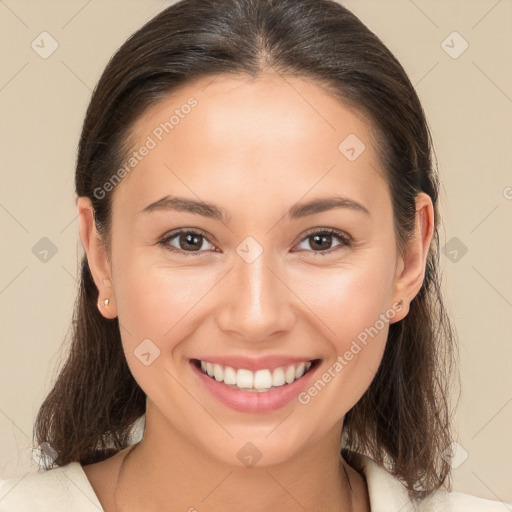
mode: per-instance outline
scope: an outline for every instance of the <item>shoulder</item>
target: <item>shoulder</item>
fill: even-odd
[[[68,465],[53,469],[34,473],[28,473],[22,476],[5,480],[0,480],[0,512],[39,512],[51,510],[55,512],[67,512],[71,510],[78,512],[98,512],[103,510],[79,462],[73,462]]]
[[[512,511],[512,503],[490,500],[458,492],[450,492],[440,489],[418,504],[413,503],[408,494],[407,489],[402,482],[368,456],[354,452],[350,453],[357,464],[357,469],[364,474],[366,480],[370,502],[372,512],[382,512],[390,510],[399,510],[403,512],[503,512]]]
[[[490,500],[458,492],[447,493],[447,501],[450,507],[448,511],[452,512],[504,512],[512,510],[512,502],[506,502]]]
[[[512,503],[490,500],[459,492],[448,492],[443,490],[439,490],[421,503],[418,508],[418,512],[435,512],[439,511],[446,512],[506,512],[512,510]]]

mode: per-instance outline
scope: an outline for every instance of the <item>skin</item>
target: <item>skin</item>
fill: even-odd
[[[371,137],[371,127],[364,118],[311,81],[268,74],[255,79],[230,76],[211,77],[187,84],[145,112],[134,125],[134,148],[139,148],[155,128],[193,95],[199,103],[116,187],[113,195],[112,253],[109,259],[94,227],[90,200],[81,196],[77,201],[81,238],[99,294],[98,309],[107,318],[119,317],[124,350],[131,372],[148,397],[144,438],[133,450],[125,449],[111,459],[83,467],[105,510],[165,510],[171,502],[174,510],[247,511],[349,510],[348,499],[354,511],[369,511],[366,479],[338,457],[344,417],[369,387],[382,358],[390,324],[408,314],[408,304],[421,288],[434,222],[432,202],[426,194],[417,195],[416,233],[401,259],[394,239],[391,197]],[[384,327],[306,406],[294,400],[272,413],[252,414],[237,412],[215,400],[194,376],[187,360],[205,355],[237,354],[256,357],[266,354],[289,354],[321,359],[318,376],[329,369],[349,348],[353,340],[403,297],[404,305]],[[138,212],[167,193],[210,202],[227,209],[231,219],[230,224],[186,212],[162,211],[144,214]],[[292,221],[284,215],[293,204],[332,195],[334,191],[365,205],[371,215],[341,207]],[[176,237],[167,243],[186,252],[179,254],[168,251],[157,242],[176,228],[202,229],[209,239],[199,239],[200,257]],[[319,249],[310,236],[326,228],[336,228],[353,237],[355,243],[348,248],[335,236]],[[349,134],[355,134],[367,147],[355,161],[349,161],[337,148]],[[144,366],[132,351],[147,337],[162,351],[150,366]],[[257,240],[264,252],[249,264],[235,250],[248,235]],[[249,469],[237,457],[237,452],[249,440],[263,454],[259,462]],[[117,509],[114,494],[121,463],[128,452],[116,492]],[[342,463],[348,471],[353,492],[349,493]],[[100,301],[111,298],[107,308]],[[325,246],[329,254],[317,254]]]

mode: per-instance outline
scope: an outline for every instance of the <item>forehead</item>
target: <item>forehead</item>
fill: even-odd
[[[136,163],[115,192],[120,201],[129,200],[139,209],[166,193],[176,193],[179,187],[181,195],[214,196],[227,199],[241,194],[249,198],[264,197],[270,200],[295,202],[309,192],[331,191],[334,187],[363,199],[375,194],[378,188],[385,186],[379,167],[370,124],[359,112],[348,107],[324,89],[310,80],[273,75],[256,78],[220,75],[200,79],[182,86],[164,99],[151,106],[134,124],[131,139],[133,152],[145,146],[152,147]]]

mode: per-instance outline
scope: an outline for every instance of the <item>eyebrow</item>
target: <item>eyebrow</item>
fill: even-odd
[[[167,195],[143,208],[139,213],[149,213],[155,211],[164,211],[169,210],[182,211],[195,214],[229,223],[231,218],[225,209],[210,203],[182,197],[178,197]],[[349,198],[341,196],[332,196],[324,198],[312,200],[308,202],[296,204],[290,208],[287,214],[288,218],[293,219],[297,219],[316,214],[336,208],[346,208],[365,213],[366,215],[371,216],[369,210],[361,204]]]

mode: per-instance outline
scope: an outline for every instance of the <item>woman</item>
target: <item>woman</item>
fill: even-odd
[[[2,483],[1,510],[207,511],[392,510],[503,510],[503,503],[447,492],[450,473],[450,412],[447,399],[456,338],[443,306],[438,269],[438,180],[431,158],[431,138],[422,108],[405,71],[381,41],[347,9],[329,0],[183,0],[166,9],[129,38],[108,64],[92,97],[82,131],[76,170],[77,208],[84,254],[70,356],[38,414],[34,434],[51,470]],[[137,420],[144,423],[143,439],[132,440]]]

